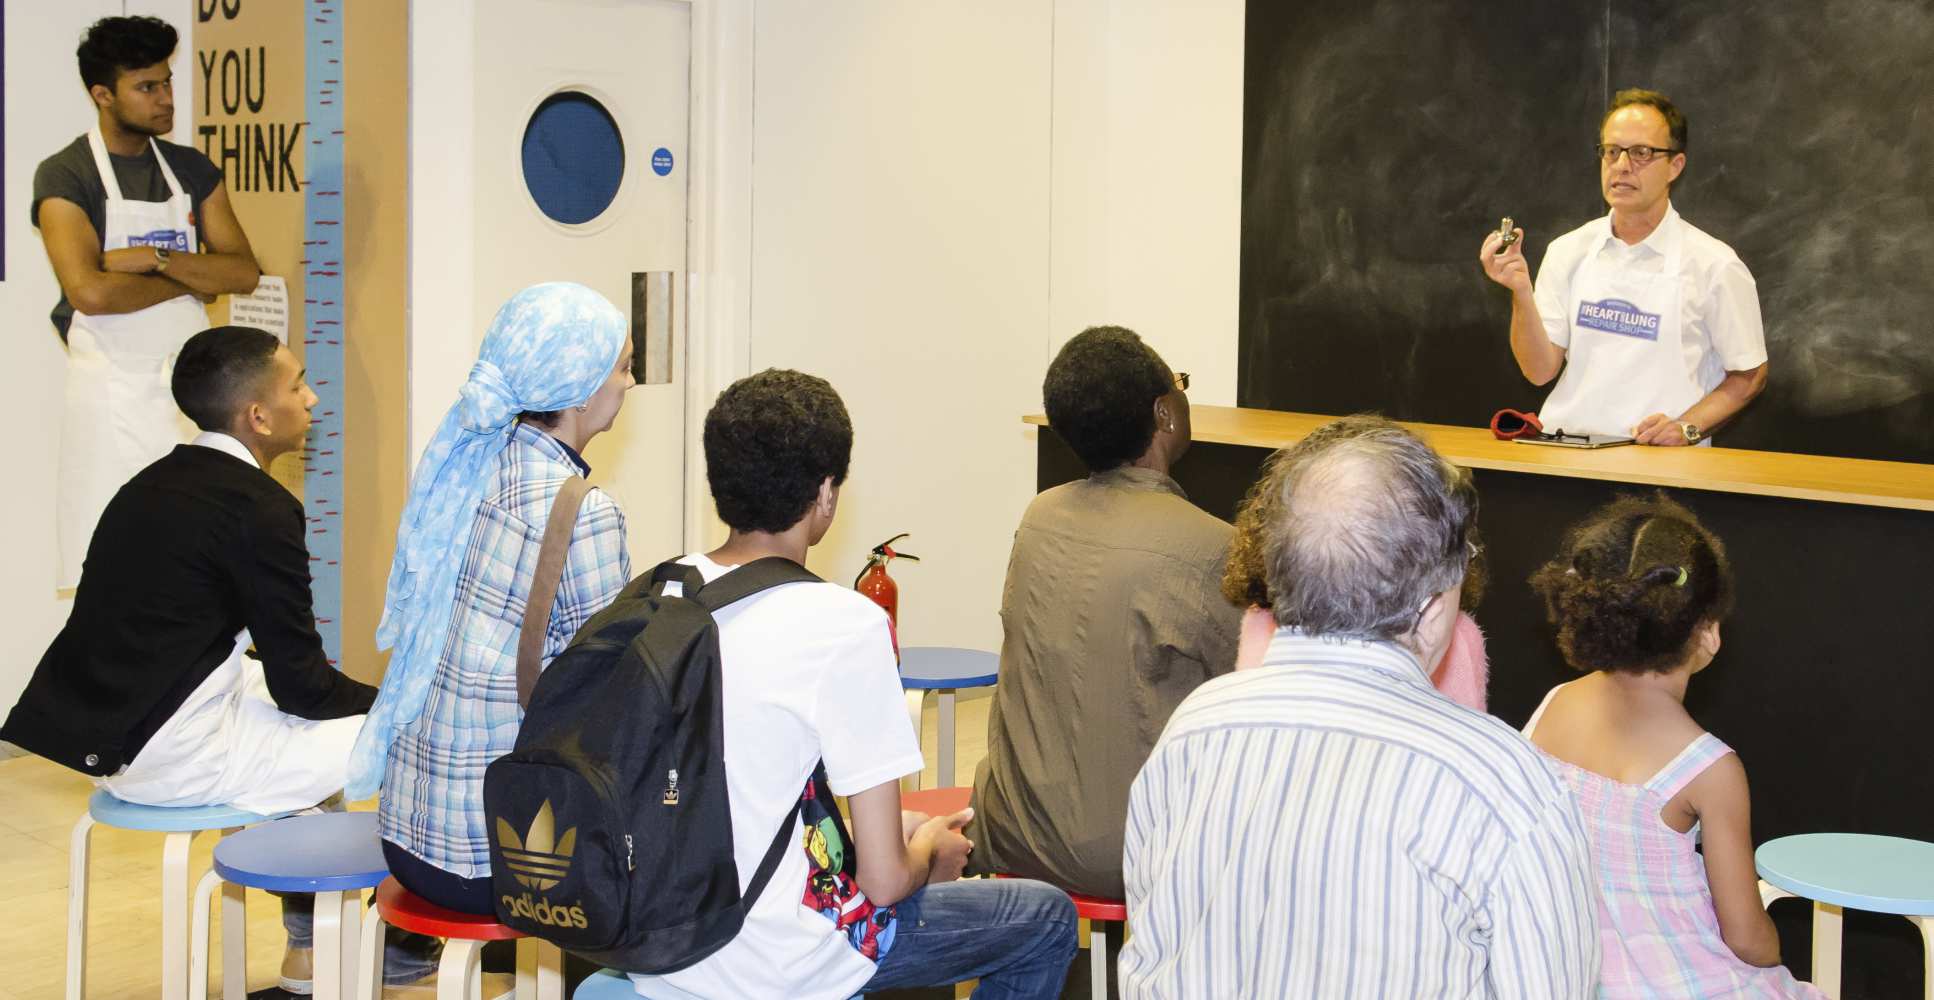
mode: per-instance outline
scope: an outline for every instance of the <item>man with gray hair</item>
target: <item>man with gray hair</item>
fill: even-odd
[[[1131,789],[1123,868],[1133,933],[1121,954],[1123,997],[1180,998],[1213,996],[1586,998],[1595,994],[1599,960],[1596,886],[1583,827],[1566,790],[1527,741],[1499,720],[1458,705],[1433,690],[1425,666],[1441,659],[1457,616],[1478,502],[1470,477],[1398,425],[1376,416],[1335,420],[1270,460],[1262,487],[1273,502],[1263,541],[1277,629],[1261,666],[1206,682],[1179,705]]]

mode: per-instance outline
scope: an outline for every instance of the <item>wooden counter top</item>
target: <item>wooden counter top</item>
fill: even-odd
[[[1655,448],[1632,446],[1595,450],[1531,446],[1496,440],[1487,428],[1404,423],[1449,459],[1471,468],[1898,508],[1934,511],[1934,465],[1712,448]],[[1334,416],[1194,404],[1191,409],[1194,440],[1272,449],[1291,444]],[[1024,422],[1045,427],[1045,416],[1030,413]]]

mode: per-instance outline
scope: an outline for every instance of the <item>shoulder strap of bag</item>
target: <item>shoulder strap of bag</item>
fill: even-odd
[[[539,557],[519,635],[517,653],[517,692],[519,705],[526,708],[539,675],[545,635],[566,562],[570,540],[580,507],[591,486],[583,476],[571,476],[565,480],[557,493],[548,517],[540,548]]]
[[[713,612],[774,587],[795,582],[819,582],[820,578],[797,563],[785,558],[775,556],[762,558],[743,565],[688,595],[708,611]],[[748,913],[766,887],[794,839],[794,823],[803,808],[804,787],[784,818],[741,897],[743,909]],[[822,762],[816,765],[812,781],[823,783],[824,767]]]
[[[776,586],[797,582],[820,582],[820,578],[799,564],[780,556],[769,556],[749,562],[705,585],[695,594],[686,595],[714,614],[725,607]]]
[[[782,820],[773,840],[741,897],[742,909],[748,913],[774,874],[793,838],[793,825],[804,807],[804,787],[795,801],[792,808]],[[837,806],[832,805],[830,789],[826,784],[823,760],[817,763],[809,783],[818,789],[817,794],[825,795],[830,811],[837,817]]]

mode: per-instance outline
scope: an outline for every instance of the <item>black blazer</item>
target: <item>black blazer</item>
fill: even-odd
[[[304,512],[300,503],[267,473],[232,455],[205,446],[181,445],[131,478],[108,504],[92,536],[69,620],[42,659],[0,733],[0,739],[90,775],[111,775],[133,759],[159,728],[231,653],[236,632],[249,628],[273,701],[288,714],[317,721],[367,712],[376,690],[347,677],[328,664],[314,621]]]

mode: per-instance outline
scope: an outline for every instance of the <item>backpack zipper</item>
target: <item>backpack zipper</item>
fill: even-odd
[[[624,835],[624,840],[627,850],[627,872],[635,871],[635,864],[633,858],[633,836],[628,833]]]

